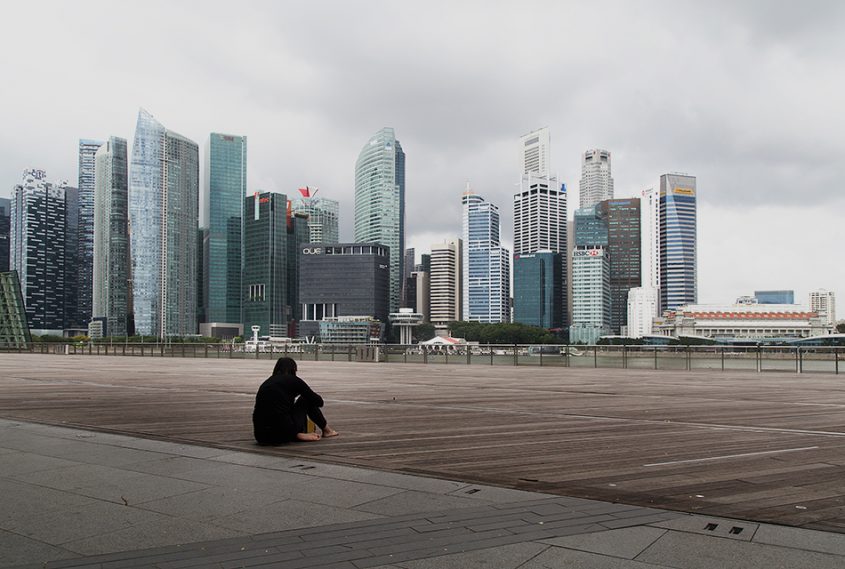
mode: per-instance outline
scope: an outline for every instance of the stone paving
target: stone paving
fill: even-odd
[[[639,568],[840,568],[845,566],[845,535],[835,534],[492,487],[257,454],[202,447],[16,421],[0,420],[0,567],[57,568],[205,567],[344,568],[409,569],[483,567],[534,569],[556,567]]]

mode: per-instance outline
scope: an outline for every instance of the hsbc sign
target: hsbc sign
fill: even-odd
[[[305,255],[315,255],[322,254],[323,252],[323,248],[319,247],[316,247],[312,248],[303,248],[302,250],[302,254]]]
[[[573,257],[597,257],[603,255],[603,249],[590,249],[588,250],[577,250],[573,251]]]

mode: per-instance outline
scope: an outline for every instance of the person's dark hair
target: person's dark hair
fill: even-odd
[[[297,365],[294,359],[287,357],[279,358],[274,368],[273,375],[295,375],[297,371]]]

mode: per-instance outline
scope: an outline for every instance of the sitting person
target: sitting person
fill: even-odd
[[[262,383],[257,393],[253,415],[254,437],[259,444],[277,444],[294,441],[316,441],[322,438],[337,436],[338,432],[329,427],[320,409],[324,404],[323,399],[308,386],[303,380],[296,376],[297,364],[292,358],[284,357],[277,361],[272,376]],[[307,421],[309,417],[323,433],[307,433]]]

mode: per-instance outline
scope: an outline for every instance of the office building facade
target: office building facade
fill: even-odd
[[[831,329],[836,325],[835,293],[832,291],[820,289],[809,293],[809,302],[810,310],[817,313]]]
[[[355,170],[355,194],[354,241],[361,243],[378,243],[388,247],[390,254],[390,312],[397,312],[400,304],[403,254],[405,249],[405,154],[392,128],[384,128],[370,138],[359,154]]]
[[[77,325],[87,325],[92,315],[93,287],[94,271],[93,267],[94,247],[95,155],[104,142],[98,140],[80,139],[78,147],[77,245],[75,264],[76,300],[75,313],[72,318]]]
[[[130,304],[129,292],[130,264],[128,223],[129,219],[128,202],[128,169],[127,140],[112,136],[108,142],[101,145],[95,154],[93,271],[92,294],[92,318],[101,319],[104,325],[103,335],[114,336],[127,336],[130,332],[129,310]]]
[[[34,334],[62,335],[65,326],[67,298],[65,285],[67,212],[65,194],[65,187],[49,183],[43,170],[31,169],[24,171],[22,183],[14,186],[10,212],[10,266],[18,275],[28,323]]]
[[[514,254],[513,273],[513,320],[518,323],[550,329],[558,329],[562,327],[564,306],[562,304],[564,297],[560,289],[564,281],[560,274],[564,265],[560,260],[561,254],[548,251],[539,251],[534,253],[522,254]]]
[[[509,251],[500,245],[500,219],[497,207],[468,188],[462,197],[463,259],[462,295],[464,299],[462,320],[486,323],[501,323],[510,321],[510,288]]]
[[[200,227],[202,231],[202,311],[202,320],[206,322],[237,324],[241,322],[242,225],[247,184],[247,137],[217,133],[211,133],[205,147],[205,174],[200,203]]]
[[[611,330],[613,334],[620,334],[623,328],[627,326],[628,316],[628,294],[630,290],[641,286],[641,222],[640,199],[632,198],[629,199],[614,199],[600,202],[599,206],[606,211],[608,234],[607,244],[610,260],[611,322]]]
[[[653,334],[653,322],[657,312],[658,297],[656,289],[651,287],[635,287],[628,290],[627,307],[627,326],[626,335],[633,338],[639,338]]]
[[[685,174],[664,174],[660,179],[659,216],[659,235],[660,311],[673,310],[680,306],[697,303],[697,211],[696,178]]]
[[[574,343],[595,344],[600,337],[611,333],[610,258],[605,247],[582,246],[572,251],[573,289],[573,312],[569,340]]]
[[[250,335],[252,326],[259,326],[259,336],[286,336],[292,313],[289,301],[289,278],[288,217],[287,198],[284,194],[256,192],[244,199],[242,302],[244,333]]]
[[[431,246],[430,299],[430,322],[442,333],[447,329],[450,322],[461,320],[463,309],[462,283],[463,279],[462,254],[463,244],[461,239],[453,239]]]
[[[588,208],[599,202],[614,198],[614,184],[611,172],[611,154],[608,150],[596,149],[591,149],[584,152],[582,156],[582,175],[579,187],[579,208]]]
[[[302,319],[299,324],[300,335],[307,337],[319,337],[322,330],[339,333],[341,328],[348,328],[350,322],[377,322],[383,325],[388,322],[390,273],[389,268],[390,253],[388,247],[375,243],[352,243],[330,244],[308,243],[300,247],[299,299],[301,306]],[[326,326],[324,322],[335,322]]]
[[[163,127],[149,112],[140,109],[137,121],[130,168],[129,210],[131,231],[132,281],[136,333],[160,337],[183,336],[198,333],[197,301],[199,178],[199,149],[196,143]]]
[[[332,244],[339,242],[339,201],[316,196],[316,190],[306,187],[299,189],[300,197],[292,200],[292,210],[295,213],[305,214],[309,217],[307,223],[309,230],[308,242]]]
[[[4,272],[9,271],[10,265],[10,248],[11,208],[11,201],[6,198],[0,198],[0,272]]]
[[[524,304],[529,298],[537,298],[534,285],[522,278],[516,279],[517,257],[523,259],[525,255],[547,252],[556,253],[562,267],[549,273],[561,282],[548,282],[549,286],[561,297],[553,304],[560,307],[560,319],[552,328],[568,326],[568,268],[567,197],[566,186],[558,183],[557,178],[550,175],[550,136],[548,128],[542,128],[520,138],[521,161],[521,177],[520,188],[513,198],[514,248],[514,321],[529,324],[537,320],[535,316],[530,317],[531,322],[519,320],[526,314],[534,315],[549,308],[541,305],[529,307]],[[517,298],[521,299],[522,307],[516,311]],[[521,263],[520,270],[529,267],[529,263]],[[551,291],[545,291],[541,297],[546,298]],[[523,286],[530,286],[528,291],[519,290]],[[552,313],[558,315],[556,307]]]

